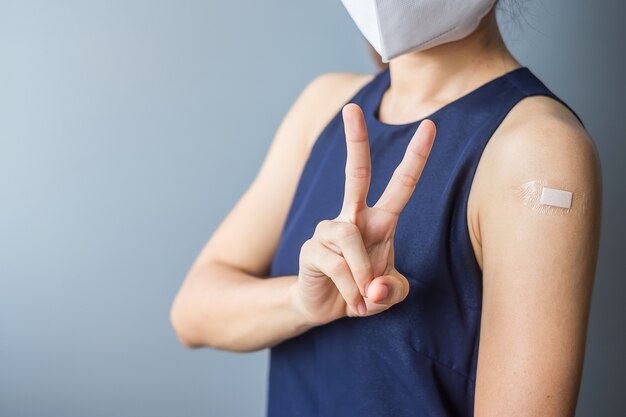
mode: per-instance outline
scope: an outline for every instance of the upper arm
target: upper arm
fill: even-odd
[[[190,274],[201,269],[206,264],[217,261],[234,266],[251,274],[259,276],[267,273],[301,173],[315,138],[347,99],[360,87],[364,80],[364,76],[340,73],[327,73],[316,77],[302,90],[281,122],[269,147],[258,173],[250,185],[208,240],[191,269]]]
[[[578,394],[585,348],[586,330],[598,248],[601,198],[601,177],[599,163],[593,142],[582,128],[562,106],[543,97],[522,100],[485,149],[476,175],[479,234],[482,247],[483,300],[475,398],[476,417],[497,416],[573,416]],[[534,205],[528,193],[540,192],[541,185],[574,192],[570,210]],[[536,189],[525,189],[530,181],[538,181]]]

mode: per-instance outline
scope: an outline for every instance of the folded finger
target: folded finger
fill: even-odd
[[[362,314],[359,310],[359,303],[365,308],[365,303],[346,260],[340,255],[331,250],[318,241],[313,244],[318,246],[314,252],[314,257],[313,261],[318,269],[325,275],[331,279],[348,306],[357,314]]]

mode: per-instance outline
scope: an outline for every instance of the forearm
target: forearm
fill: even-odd
[[[216,263],[212,263],[193,272],[185,281],[172,306],[171,313],[172,324],[181,342],[188,347],[200,347],[204,346],[233,351],[253,351],[273,346],[282,341],[303,333],[312,327],[294,306],[290,288],[297,280],[297,276],[282,276],[269,279],[259,278],[227,265]]]

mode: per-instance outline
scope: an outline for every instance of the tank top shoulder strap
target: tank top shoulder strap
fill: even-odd
[[[567,108],[578,120],[584,128],[583,121],[573,109],[564,101],[555,94],[527,67],[523,67],[518,70],[510,72],[506,75],[506,79],[518,90],[521,95],[520,99],[523,98],[542,95],[547,96],[559,102]]]
[[[441,115],[440,123],[452,123],[460,131],[464,131],[464,126],[471,126],[477,129],[471,140],[466,142],[466,150],[474,164],[477,164],[484,148],[496,130],[517,103],[525,98],[533,96],[547,96],[562,104],[583,124],[582,120],[572,108],[554,93],[527,67],[519,67],[495,79],[476,90],[464,101],[458,100],[456,110],[464,110],[464,115],[450,121],[445,118],[450,112]]]

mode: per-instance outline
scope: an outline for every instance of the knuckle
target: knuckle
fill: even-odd
[[[339,257],[337,260],[333,261],[331,265],[329,267],[329,271],[331,275],[331,277],[335,277],[341,275],[348,269],[348,265],[343,257]]]
[[[363,167],[358,167],[350,168],[346,167],[346,176],[356,179],[370,178],[371,172],[370,168],[366,166],[361,166]]]
[[[402,301],[408,296],[410,288],[410,285],[408,281],[409,280],[403,279],[401,283],[401,293],[400,300],[398,301]]]
[[[303,243],[300,249],[299,258],[298,257],[299,263],[299,267],[302,268],[302,267],[310,265],[313,257],[311,244],[312,245],[311,238]]]
[[[322,234],[328,229],[331,222],[330,220],[326,219],[324,219],[319,222],[316,226],[314,233],[316,235]]]
[[[410,147],[410,151],[413,156],[418,158],[421,160],[426,160],[427,158],[423,155],[420,152],[420,147],[416,145]]]
[[[346,222],[337,222],[334,227],[333,236],[338,240],[345,240],[355,235],[360,233],[359,229],[355,224]]]
[[[311,249],[312,239],[308,239],[302,244],[300,252],[301,256],[302,256],[303,253],[307,253]]]
[[[371,272],[370,274],[371,269],[370,265],[369,260],[364,260],[361,262],[359,262],[358,266],[356,266],[354,271],[353,272],[355,276],[355,279],[359,281],[364,283],[371,278]]]
[[[396,171],[395,176],[398,181],[405,186],[410,188],[415,187],[419,179],[420,178],[416,175],[410,173],[402,172],[397,172]]]

